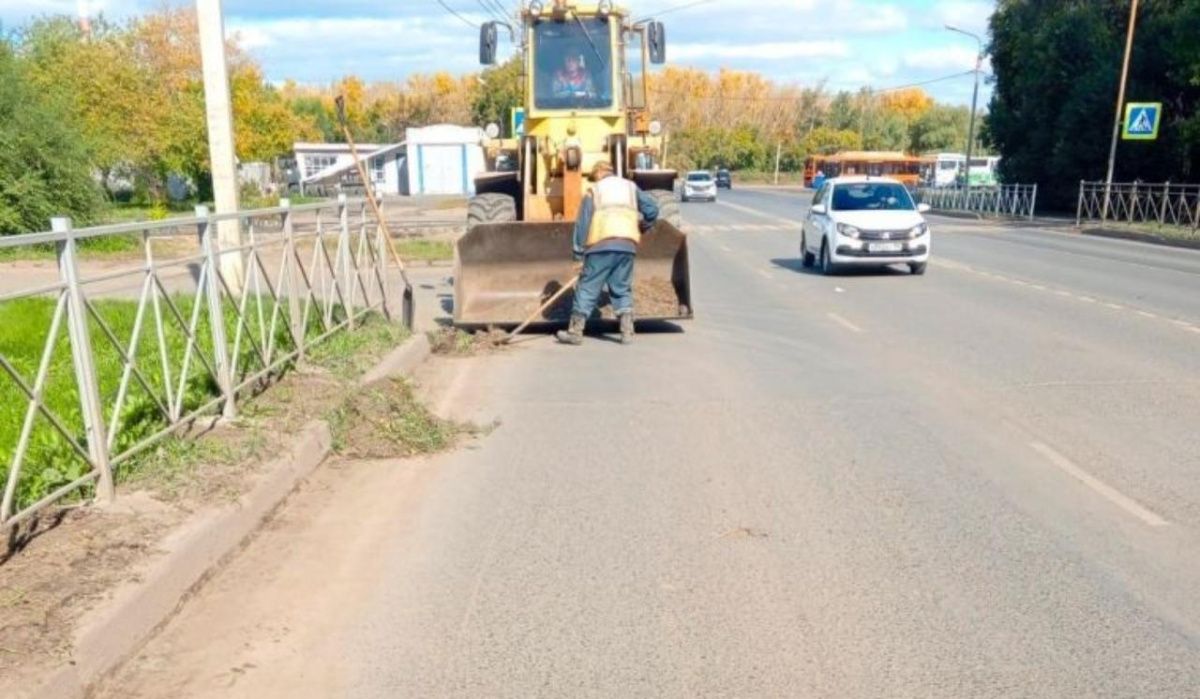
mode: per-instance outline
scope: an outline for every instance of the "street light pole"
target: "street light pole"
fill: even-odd
[[[975,34],[950,25],[944,25],[947,30],[967,36],[976,40],[978,48],[976,58],[974,72],[974,84],[968,134],[967,153],[967,159],[964,176],[964,186],[969,200],[970,182],[970,169],[974,151],[975,133],[975,126],[981,67],[984,55],[983,42],[982,38]]]
[[[196,6],[200,43],[210,159],[216,214],[235,213],[238,209],[238,190],[231,101],[221,0],[196,0]],[[243,273],[241,251],[222,254],[220,258],[221,273],[230,289],[236,291],[241,289]],[[222,220],[217,223],[218,240],[223,250],[237,249],[241,244],[239,220]]]
[[[1106,221],[1110,206],[1112,186],[1115,172],[1115,163],[1119,138],[1123,120],[1123,108],[1125,100],[1126,87],[1138,12],[1139,0],[1133,0],[1131,6],[1129,24],[1120,82],[1107,169],[1105,192],[1101,222]]]

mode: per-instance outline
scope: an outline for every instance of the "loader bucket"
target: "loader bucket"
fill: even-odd
[[[479,224],[468,231],[456,244],[454,288],[454,320],[456,325],[470,327],[487,326],[512,327],[522,323],[572,278],[573,268],[571,240],[573,225],[569,223],[514,223]],[[692,318],[687,241],[684,232],[664,221],[659,221],[643,238],[637,257],[634,282],[635,312],[639,320],[682,320]],[[563,323],[569,318],[574,292],[569,292],[535,319],[534,323]],[[614,318],[606,296],[601,299],[600,317]]]

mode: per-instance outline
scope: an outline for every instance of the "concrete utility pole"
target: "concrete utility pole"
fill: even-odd
[[[212,180],[217,215],[238,212],[238,187],[231,104],[222,9],[220,0],[195,0],[199,30]],[[243,270],[241,253],[222,254],[220,262],[221,271],[232,292],[240,291],[243,279]],[[241,245],[240,222],[233,220],[219,222],[217,228],[219,244],[224,251]]]
[[[1139,0],[1133,0],[1131,6],[1129,24],[1118,95],[1107,170],[1105,192],[1101,221],[1106,221],[1110,206],[1111,198],[1111,192],[1115,171],[1115,163],[1118,145],[1123,119],[1123,111],[1127,82],[1137,18]]]
[[[982,61],[984,56],[983,42],[982,38],[975,34],[950,25],[944,25],[947,30],[967,36],[976,40],[978,49],[976,57],[974,73],[974,85],[968,135],[967,154],[964,182],[965,189],[968,194],[971,186],[970,179],[971,162],[974,154],[975,130],[975,125],[977,109],[977,102]]]

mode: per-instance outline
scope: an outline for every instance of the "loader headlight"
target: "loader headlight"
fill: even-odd
[[[843,223],[837,223],[837,230],[839,234],[855,239],[860,238],[860,231],[856,227]]]
[[[926,223],[921,223],[909,230],[908,235],[910,239],[920,238],[928,233],[928,227]]]
[[[491,139],[497,139],[500,135],[500,127],[497,123],[493,122],[488,124],[485,128],[485,132],[487,136]]]
[[[657,120],[653,120],[649,125],[649,133],[653,136],[658,136],[662,133],[663,129],[662,123]]]

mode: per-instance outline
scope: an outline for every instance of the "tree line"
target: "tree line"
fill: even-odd
[[[1008,181],[1040,184],[1039,200],[1054,208],[1074,210],[1079,181],[1105,179],[1122,61],[1129,20],[1131,0],[1001,0],[990,22],[995,88],[987,124],[989,137],[1002,154],[1001,175]],[[1158,141],[1123,141],[1119,146],[1115,177],[1116,181],[1200,182],[1200,45],[1196,32],[1200,25],[1200,0],[1143,0],[1138,18],[1127,87],[1127,101],[1164,103],[1163,118]]]

